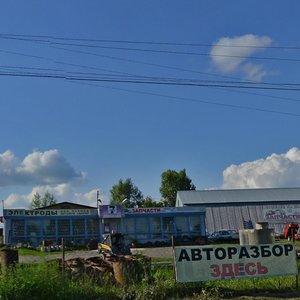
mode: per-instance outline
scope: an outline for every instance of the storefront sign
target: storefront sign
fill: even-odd
[[[126,208],[126,213],[139,214],[145,214],[164,213],[205,213],[205,208],[199,207],[139,207],[137,208]]]
[[[266,245],[244,246],[196,247],[198,246],[175,247],[175,260],[176,280],[179,282],[190,282],[214,280],[229,279],[252,278],[257,277],[280,276],[298,274],[296,259],[295,249],[293,244],[270,244]]]
[[[16,217],[20,216],[29,217],[44,217],[65,216],[74,216],[91,215],[95,215],[97,214],[97,210],[89,209],[70,209],[40,210],[34,210],[14,209],[5,209],[4,212],[4,217]]]
[[[263,210],[263,214],[264,220],[265,220],[272,223],[283,223],[296,222],[300,222],[300,209],[290,208],[286,209],[267,209]]]
[[[127,209],[127,212],[130,213],[140,213],[138,214],[143,213],[162,213],[164,209],[163,208],[153,207],[155,208],[151,207],[153,208],[131,208]]]

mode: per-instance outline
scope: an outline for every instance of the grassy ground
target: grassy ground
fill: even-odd
[[[229,280],[180,284],[175,282],[172,269],[165,269],[157,268],[153,269],[150,277],[124,287],[114,284],[112,276],[110,275],[94,278],[84,275],[79,278],[73,278],[59,270],[58,266],[55,262],[49,263],[44,262],[37,264],[18,264],[15,269],[0,275],[0,299],[14,300],[25,299],[51,300],[54,299],[81,299],[94,300],[98,299],[133,300],[143,300],[184,299],[197,300],[240,299],[238,300],[253,299],[259,300],[266,299],[300,299],[300,290],[295,289],[295,276],[264,278],[260,278],[237,280]]]
[[[95,300],[100,299],[111,300],[156,300],[173,299],[192,300],[229,299],[242,300],[251,299],[260,300],[283,299],[300,299],[300,289],[296,289],[296,277],[293,276],[228,280],[180,284],[175,282],[174,276],[172,268],[167,268],[161,267],[161,262],[172,263],[172,259],[155,258],[151,261],[155,263],[150,277],[124,287],[114,284],[112,276],[107,276],[92,278],[86,275],[77,278],[73,278],[60,271],[56,263],[52,263],[22,264],[17,265],[15,269],[10,271],[5,274],[0,274],[0,299],[14,300],[25,299],[37,299],[41,300],[45,299],[49,300],[56,299],[80,299]],[[19,255],[47,256],[49,253],[28,249],[19,249]],[[296,241],[296,246],[300,247],[300,242]],[[298,261],[298,269],[300,269],[300,261]]]

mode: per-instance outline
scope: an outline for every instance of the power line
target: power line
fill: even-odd
[[[202,53],[190,52],[180,51],[162,50],[150,49],[138,48],[120,47],[89,45],[85,45],[66,43],[50,43],[54,45],[72,46],[81,47],[96,48],[101,49],[118,50],[133,51],[140,52],[166,54],[186,55],[197,56],[222,57],[232,58],[236,59],[240,59],[244,58],[258,60],[284,61],[291,62],[300,62],[300,59],[294,58],[272,57],[265,57],[239,55],[216,54],[208,53]]]
[[[300,114],[298,114],[290,112],[285,112],[273,110],[258,108],[248,106],[244,106],[231,104],[222,103],[218,102],[199,99],[190,98],[184,97],[172,96],[159,93],[147,92],[128,89],[113,87],[104,86],[95,84],[79,82],[75,82],[73,83],[84,85],[105,88],[115,90],[124,91],[132,93],[136,93],[141,94],[165,98],[182,101],[186,102],[201,103],[229,108],[233,108],[238,109],[255,111],[274,114],[285,115],[296,117],[300,117]]]
[[[15,73],[12,72],[8,73],[0,73],[0,76],[8,76],[29,77],[52,78],[61,79],[65,79],[75,83],[79,83],[87,85],[100,87],[97,85],[81,81],[93,81],[116,82],[123,82],[132,83],[132,82],[117,80],[111,78],[77,77],[70,74],[88,75],[85,73],[77,72],[71,73],[70,71],[69,76],[62,74],[42,74],[23,72]],[[157,96],[184,101],[197,102],[208,104],[223,106],[231,108],[247,109],[250,110],[279,114],[295,116],[300,116],[300,115],[294,113],[286,112],[280,112],[273,110],[267,109],[255,108],[248,106],[235,105],[231,104],[226,104],[213,101],[202,100],[189,98],[171,96],[157,93],[137,91],[136,90],[128,89],[113,87],[101,86],[103,87],[117,90],[121,90],[131,92],[144,94],[148,95]],[[60,71],[56,69],[49,69],[26,67],[4,66],[0,66],[0,68],[17,69],[25,69],[39,70],[39,71],[43,70]],[[89,75],[96,76],[110,76],[112,75],[94,73],[90,73]],[[260,95],[260,94],[248,92],[249,94]],[[233,92],[242,92],[237,90],[230,90]],[[175,85],[180,85],[180,83],[174,82]],[[146,83],[144,80],[138,83]],[[296,101],[298,100],[286,98],[288,99]],[[171,80],[166,78],[165,80]],[[261,95],[264,96],[269,96],[267,95]],[[208,85],[204,85],[208,87]]]
[[[45,39],[47,39],[46,42],[50,42],[50,39],[54,40],[71,41],[76,41],[98,43],[109,43],[132,44],[156,45],[179,46],[204,47],[212,47],[237,48],[248,48],[269,49],[273,49],[294,50],[300,50],[300,47],[296,46],[277,46],[271,45],[267,46],[249,45],[229,45],[223,44],[203,43],[205,42],[199,43],[194,43],[172,42],[166,42],[144,41],[123,40],[105,39],[98,39],[80,38],[76,38],[60,37],[49,35],[41,35],[17,34],[1,33],[0,38],[5,39],[11,39],[27,41],[32,41],[45,42]]]
[[[263,85],[249,85],[248,83],[240,82],[232,83],[208,81],[196,81],[180,80],[176,81],[176,79],[160,79],[142,78],[132,78],[92,77],[81,77],[63,74],[32,73],[20,72],[19,73],[15,72],[0,72],[0,76],[17,77],[45,78],[60,79],[64,79],[76,81],[106,82],[117,83],[135,84],[166,85],[179,86],[202,87],[222,87],[244,89],[254,89],[269,90],[292,91],[300,91],[300,87],[299,84],[291,86],[279,85],[271,84],[271,86]],[[108,76],[105,73],[104,76]]]
[[[94,45],[85,44],[71,43],[65,43],[48,40],[25,39],[21,39],[22,41],[26,41],[42,43],[46,42],[51,45],[66,46],[79,47],[114,50],[129,51],[148,53],[168,54],[181,55],[201,56],[218,57],[224,57],[236,59],[242,59],[244,58],[258,60],[280,61],[293,62],[300,62],[300,59],[296,58],[276,57],[268,57],[264,56],[264,57],[250,55],[240,55],[218,54],[206,53],[190,52],[184,51],[162,50],[152,49],[140,48],[122,47]],[[231,47],[228,45],[218,45],[221,47]],[[241,44],[240,49],[241,47],[248,48],[252,46],[242,46]],[[61,38],[55,38],[53,39],[68,40]],[[216,46],[215,44],[211,46]],[[261,48],[260,46],[256,48]]]
[[[5,65],[0,65],[0,68],[6,70],[12,70],[16,69],[23,70],[31,70],[59,72],[63,74],[67,74],[75,76],[75,75],[94,76],[108,76],[108,74],[104,74],[85,72],[78,72],[74,71],[72,72],[61,69],[35,67],[15,66]],[[117,74],[130,76],[131,77],[141,78],[171,80],[178,79],[176,78],[165,78],[149,76],[142,76],[126,72],[122,72],[114,70],[107,69],[75,64],[71,64],[62,62],[55,62],[65,65],[78,67],[91,69],[104,71]],[[296,99],[287,97],[262,94],[261,94],[243,90],[234,89],[217,87],[218,90],[223,90],[229,92],[239,93],[253,95],[258,96],[280,100],[284,100],[292,102],[300,102],[300,99]],[[235,83],[248,83],[241,81],[235,81]],[[211,81],[216,83],[219,82],[224,83],[224,81]],[[226,83],[233,83],[233,81],[226,81]],[[188,78],[183,80],[189,80]],[[210,88],[212,87],[207,87]]]
[[[68,51],[104,57],[106,58],[118,60],[147,65],[164,68],[194,73],[227,78],[235,78],[231,77],[212,73],[203,72],[182,68],[151,63],[129,59],[119,58],[121,57],[110,56],[93,53],[82,51],[68,49],[56,47],[53,48]],[[73,64],[59,61],[52,60],[53,62],[58,64],[78,67],[106,71],[114,73],[132,75],[136,75],[126,72],[114,71],[102,68],[98,68],[93,66],[89,66],[77,64]],[[271,95],[260,94],[256,93],[246,92],[245,90],[239,91],[236,89],[230,90],[226,87],[227,88],[215,87],[221,89],[232,92],[236,92],[248,94],[257,95],[264,97],[272,98],[277,99],[297,102],[300,100],[284,97],[279,97]],[[38,56],[30,55],[13,51],[0,50],[2,52],[11,54],[24,56],[41,59],[46,60],[51,60],[50,58]],[[143,76],[139,76],[145,78],[153,78],[155,77]],[[77,72],[77,74],[85,74],[81,73]],[[58,69],[51,69],[55,71]],[[46,70],[48,69],[43,69]]]

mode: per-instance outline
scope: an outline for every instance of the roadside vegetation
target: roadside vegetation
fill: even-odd
[[[213,299],[228,299],[240,296],[255,296],[274,297],[268,299],[281,299],[287,295],[300,297],[300,293],[296,288],[296,277],[294,276],[263,278],[236,280],[226,280],[210,282],[189,283],[181,284],[175,282],[174,276],[172,268],[163,268],[159,266],[152,268],[151,277],[125,287],[114,283],[111,276],[104,276],[100,278],[94,278],[84,275],[79,278],[72,278],[61,270],[57,262],[48,263],[44,262],[35,264],[19,264],[13,269],[9,270],[4,274],[0,274],[0,299],[14,300],[25,299],[51,300],[54,299],[84,299],[90,300],[101,299],[131,300],[178,299],[206,300]]]

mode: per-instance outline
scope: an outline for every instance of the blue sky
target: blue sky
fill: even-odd
[[[161,82],[167,78],[190,82],[208,80],[212,83],[227,81],[261,83],[299,83],[300,46],[299,35],[299,1],[291,1],[287,4],[280,1],[78,1],[27,1],[4,1],[0,7],[0,108],[0,199],[4,199],[6,207],[27,207],[34,192],[50,191],[61,201],[74,201],[85,204],[94,204],[98,188],[104,201],[108,203],[110,188],[121,179],[131,178],[145,196],[151,196],[156,200],[160,199],[160,174],[167,169],[180,170],[184,168],[198,189],[221,188],[270,187],[300,186],[299,122],[300,118],[299,91],[229,88],[152,84],[142,84],[84,81],[73,81],[61,78],[35,78],[15,76],[33,73],[82,77],[112,78],[127,79],[132,75],[139,79],[149,77]]]

